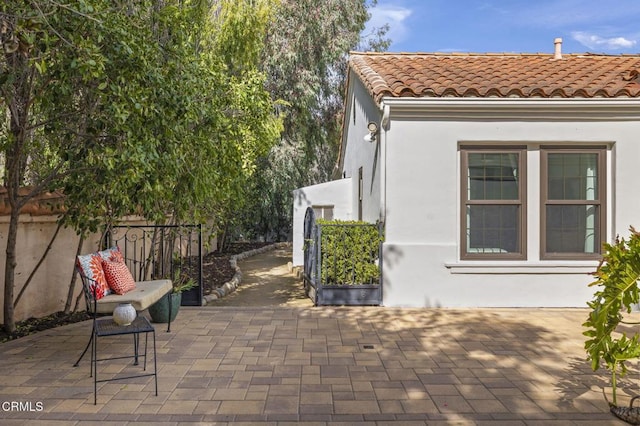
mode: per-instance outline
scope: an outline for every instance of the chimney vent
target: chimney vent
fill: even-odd
[[[554,59],[562,59],[562,38],[555,38],[554,42],[555,48],[554,55]]]

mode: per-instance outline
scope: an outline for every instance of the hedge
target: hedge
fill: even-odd
[[[370,223],[359,221],[324,220],[320,218],[317,223],[321,231],[321,281],[323,285],[343,285],[378,284],[380,279],[379,262],[379,245],[383,241],[377,226]]]

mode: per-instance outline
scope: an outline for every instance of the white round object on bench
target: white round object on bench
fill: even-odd
[[[136,319],[137,313],[135,309],[131,303],[123,303],[116,306],[113,312],[113,319],[118,325],[125,326],[129,325]]]

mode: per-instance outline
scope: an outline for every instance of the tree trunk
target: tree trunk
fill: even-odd
[[[10,217],[9,228],[7,237],[6,258],[4,284],[4,329],[9,333],[15,332],[16,327],[14,313],[14,306],[13,301],[14,297],[15,277],[15,270],[17,266],[16,253],[17,233],[18,229],[19,213],[16,209],[12,209]]]
[[[3,87],[2,100],[7,101],[10,121],[8,143],[5,147],[5,183],[8,201],[11,208],[9,227],[7,239],[4,289],[4,327],[7,332],[15,331],[14,304],[15,271],[17,266],[16,246],[20,212],[27,200],[20,197],[19,188],[24,182],[27,163],[27,145],[30,137],[29,122],[32,87],[32,70],[29,65],[29,55],[19,51],[12,51],[4,56],[9,69],[14,71],[14,80],[10,86]]]
[[[68,314],[71,310],[71,306],[73,302],[73,298],[75,291],[75,285],[77,277],[77,270],[74,266],[72,276],[69,287],[67,298],[65,305],[64,312]],[[81,254],[83,246],[84,240],[84,236],[80,236],[79,242],[77,248],[76,255],[74,259],[74,264],[75,266],[75,259]],[[74,311],[76,310],[74,306]]]

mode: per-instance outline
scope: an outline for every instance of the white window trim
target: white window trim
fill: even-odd
[[[589,274],[595,271],[599,263],[598,261],[497,261],[493,260],[483,261],[472,260],[474,261],[462,261],[445,263],[445,267],[453,274]]]

